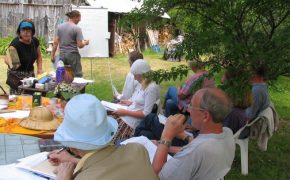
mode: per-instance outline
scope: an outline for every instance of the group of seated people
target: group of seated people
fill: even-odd
[[[224,177],[230,169],[235,155],[235,146],[233,134],[261,111],[270,104],[266,84],[263,78],[263,71],[257,71],[252,78],[252,87],[253,104],[244,110],[239,107],[232,107],[232,101],[222,90],[215,87],[213,79],[209,78],[203,64],[199,62],[190,62],[189,66],[195,72],[180,88],[170,87],[166,95],[164,105],[166,120],[165,124],[160,123],[157,117],[158,112],[151,113],[154,105],[160,98],[160,88],[154,81],[147,80],[145,74],[151,70],[147,61],[143,60],[141,54],[137,52],[130,53],[129,62],[131,69],[127,76],[123,92],[123,96],[118,99],[119,103],[128,106],[128,109],[118,109],[109,116],[100,102],[95,96],[87,94],[77,95],[66,104],[64,121],[56,131],[54,139],[69,149],[58,154],[54,151],[49,154],[50,162],[54,165],[58,165],[55,171],[58,179],[169,179],[219,179]],[[138,144],[119,145],[118,141],[134,136],[144,135],[151,139],[159,141],[152,141],[158,146],[152,164],[144,147]],[[167,161],[167,153],[172,153],[173,157]],[[121,118],[125,116],[129,118],[125,121]],[[237,123],[236,116],[241,117]]]

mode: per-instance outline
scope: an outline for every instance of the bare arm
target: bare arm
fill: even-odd
[[[119,109],[115,111],[112,113],[119,116],[123,116],[127,115],[125,116],[130,116],[138,118],[144,118],[145,116],[143,112],[144,111],[133,111],[121,109]]]
[[[4,55],[4,63],[9,67],[7,68],[17,69],[22,65],[20,63],[16,65],[12,66],[14,65],[11,63],[11,59],[9,62],[10,56],[9,58],[7,53],[5,57]],[[15,47],[11,46],[9,46],[8,49],[12,49],[16,50]],[[11,64],[9,64],[10,62]]]
[[[82,48],[87,45],[89,44],[89,40],[78,40],[77,42],[77,46],[78,48]]]
[[[183,124],[185,119],[184,115],[178,114],[169,117],[165,125],[164,129],[162,133],[161,140],[169,141],[171,142],[174,137],[178,134],[184,131],[185,125]],[[157,148],[152,165],[153,167],[154,172],[157,174],[159,174],[159,173],[166,162],[167,160],[167,155],[169,151],[169,147],[163,144],[158,144]]]
[[[57,37],[55,37],[53,44],[53,46],[51,54],[51,61],[54,62],[55,60],[55,55],[57,48],[59,44],[59,38]]]
[[[42,66],[42,61],[43,63],[41,51],[39,46],[37,49],[38,58],[37,56],[37,74],[39,74],[43,73]]]

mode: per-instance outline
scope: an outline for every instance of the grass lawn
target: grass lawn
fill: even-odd
[[[274,103],[278,111],[281,118],[279,128],[278,130],[270,140],[268,144],[268,152],[260,152],[257,148],[255,141],[250,141],[249,150],[249,176],[242,176],[240,172],[240,158],[239,147],[236,151],[236,156],[230,172],[226,177],[226,179],[272,179],[290,179],[290,143],[289,139],[290,135],[290,114],[289,116],[290,108],[290,78],[284,77],[280,77],[276,83],[270,87],[270,93],[271,99]],[[96,95],[99,99],[106,100],[112,100],[112,92],[110,84],[109,64],[111,68],[111,74],[113,81],[119,92],[121,92],[125,77],[129,69],[129,65],[127,61],[127,56],[120,55],[113,58],[97,58],[89,59],[83,58],[82,62],[84,74],[84,78],[96,80],[94,84],[88,85],[86,92]],[[144,53],[144,57],[148,60],[153,70],[164,68],[168,69],[172,67],[181,64],[176,62],[169,62],[161,60],[161,54],[155,54],[149,51]],[[8,90],[8,88],[5,83],[6,79],[6,65],[2,62],[0,65],[0,84]],[[179,81],[163,82],[161,85],[161,95],[163,98],[167,88],[171,85],[179,85],[183,80]],[[49,58],[44,58],[43,67],[45,71],[51,71],[52,69],[50,63]],[[215,79],[218,83],[221,74],[217,74]],[[92,75],[91,72],[91,61],[92,63]],[[0,56],[0,60],[4,57]],[[185,64],[185,61],[180,62]]]

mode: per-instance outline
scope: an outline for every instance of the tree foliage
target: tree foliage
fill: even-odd
[[[267,79],[274,80],[281,75],[290,75],[290,2],[286,0],[187,0],[144,0],[142,8],[133,12],[135,16],[142,17],[150,21],[150,17],[154,15],[159,16],[165,12],[169,12],[171,16],[171,20],[184,32],[185,39],[182,45],[184,55],[187,60],[196,59],[201,55],[208,54],[210,59],[206,62],[212,73],[218,72],[224,69],[233,75],[229,80],[231,86],[226,86],[226,90],[234,97],[238,97],[249,89],[249,79],[251,71],[262,66],[266,68],[267,72]]]

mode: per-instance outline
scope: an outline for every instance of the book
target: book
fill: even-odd
[[[11,164],[7,165],[1,165],[0,167],[1,177],[0,179],[3,180],[22,180],[47,180],[47,178],[34,174],[28,171],[27,171],[17,168],[15,164]]]
[[[144,136],[140,136],[138,137],[133,137],[126,140],[120,143],[122,145],[124,145],[130,143],[137,143],[143,145],[146,149],[148,153],[151,164],[152,162],[153,164],[153,160],[157,149],[157,146],[146,137]],[[167,156],[167,161],[173,157],[169,155],[168,155]]]
[[[52,179],[56,179],[56,174],[54,174],[54,170],[56,169],[56,166],[52,166],[48,160],[47,158],[48,152],[44,152],[36,154],[35,154],[31,156],[17,160],[20,161],[16,166],[17,168],[31,172],[31,173],[46,177]]]
[[[104,106],[105,110],[110,111],[116,111],[118,109],[129,109],[127,108],[129,107],[118,104],[105,101],[101,101],[102,105]]]
[[[16,67],[16,66],[20,64],[20,60],[16,49],[14,48],[8,48],[6,52],[7,62],[10,69],[12,69]]]

